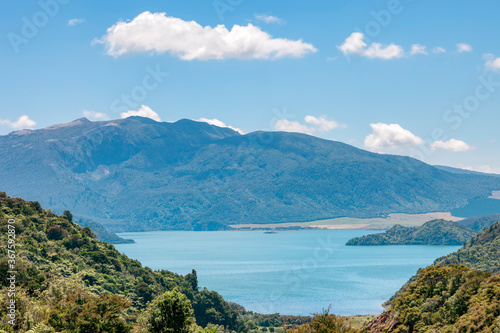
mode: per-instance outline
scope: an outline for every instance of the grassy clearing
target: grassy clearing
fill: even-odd
[[[436,212],[438,213],[418,214],[391,214],[385,218],[373,218],[367,219],[343,217],[339,218],[321,220],[305,222],[275,223],[277,224],[245,224],[231,225],[232,228],[237,229],[276,229],[300,227],[305,228],[334,229],[373,229],[378,230],[387,229],[396,224],[410,227],[413,226],[420,226],[428,221],[436,219],[442,219],[454,221],[460,220],[460,218],[455,217],[447,212]]]
[[[375,318],[375,315],[359,315],[355,316],[349,316],[347,317],[348,323],[354,327],[354,328],[361,329],[365,326],[364,325],[370,321]]]

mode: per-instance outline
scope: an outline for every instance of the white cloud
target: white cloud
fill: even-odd
[[[437,141],[433,142],[430,146],[430,149],[433,151],[440,149],[447,150],[455,152],[464,152],[473,149],[473,147],[469,145],[465,142],[460,140],[452,139],[451,139],[447,141]]]
[[[340,127],[346,127],[346,125],[344,124],[339,123],[333,120],[329,120],[324,116],[317,117],[309,115],[307,115],[304,119],[306,123],[315,126],[317,131],[326,132],[327,132]]]
[[[85,110],[83,112],[84,117],[85,117],[91,120],[109,120],[109,116],[107,114],[93,111]]]
[[[154,120],[158,122],[162,121],[161,120],[158,114],[149,107],[145,105],[141,105],[141,107],[137,110],[131,110],[127,112],[124,112],[120,113],[121,118],[126,118],[134,116],[146,117]]]
[[[302,57],[309,53],[317,52],[316,48],[311,44],[305,43],[301,40],[292,40],[281,38],[275,38],[251,24],[244,26],[234,25],[230,31],[223,24],[215,27],[203,26],[194,21],[185,21],[179,18],[169,17],[164,13],[152,13],[147,11],[140,14],[130,22],[121,21],[108,28],[106,34],[99,40],[93,42],[105,44],[107,54],[116,58],[125,54],[131,53],[146,52],[162,54],[168,52],[182,60],[239,59],[276,59],[286,57]]]
[[[73,18],[75,19],[70,19],[67,24],[69,25],[67,26],[74,26],[78,24],[84,23],[85,21],[85,19]]]
[[[401,46],[394,44],[383,46],[379,43],[372,43],[368,46],[364,41],[364,37],[363,33],[357,32],[353,32],[345,41],[341,46],[338,46],[338,49],[345,55],[351,54],[355,54],[366,57],[371,58],[387,59],[400,58],[404,56],[404,51]]]
[[[366,47],[366,43],[362,40],[365,38],[363,34],[358,32],[354,32],[345,40],[343,45],[339,46],[338,47],[338,48],[342,53],[347,54],[351,53],[358,54],[363,54],[364,51]]]
[[[328,120],[326,116],[315,117],[315,116],[308,115],[303,119],[307,124],[303,124],[297,121],[293,121],[286,119],[280,119],[276,121],[274,125],[274,129],[278,131],[292,132],[296,132],[301,133],[312,135],[319,132],[328,132],[334,129],[339,128],[343,128],[347,127],[345,124],[339,123],[333,120]]]
[[[257,20],[263,22],[267,24],[283,24],[283,20],[275,16],[262,14],[258,14],[254,16]]]
[[[425,46],[418,44],[413,44],[411,48],[411,55],[421,54],[426,55],[429,53],[426,50],[426,46]]]
[[[215,119],[200,118],[195,121],[203,122],[220,127],[229,128],[241,134],[246,134],[240,129],[226,124],[222,121],[214,118]]]
[[[434,53],[445,53],[446,51],[446,49],[442,47],[438,46],[439,47],[435,47],[432,51]]]
[[[290,132],[295,132],[307,134],[311,135],[315,132],[313,128],[306,125],[302,124],[297,121],[293,121],[286,119],[280,119],[275,122],[274,126],[275,130],[279,131]]]
[[[486,54],[482,57],[486,60],[485,65],[486,69],[496,71],[500,70],[500,57],[496,58],[495,58],[493,54],[490,53]]]
[[[472,46],[468,44],[463,43],[459,43],[455,46],[457,47],[457,52],[459,53],[468,52],[472,51]]]
[[[4,120],[0,119],[0,125],[6,125],[14,129],[26,129],[33,128],[36,124],[36,122],[31,119],[26,115],[22,115],[14,122],[13,122],[9,120]]]
[[[387,149],[393,149],[403,147],[408,147],[417,146],[423,144],[423,139],[415,135],[409,131],[403,128],[398,124],[393,124],[378,123],[370,125],[372,129],[372,134],[370,134],[365,138],[364,143],[365,148],[375,151],[379,151]]]

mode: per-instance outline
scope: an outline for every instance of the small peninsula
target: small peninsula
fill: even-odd
[[[439,219],[427,222],[419,227],[406,227],[399,225],[395,225],[390,229],[383,233],[377,233],[351,239],[345,244],[348,246],[362,245],[363,246],[389,245],[462,245],[473,237],[477,232],[464,226],[454,222]]]

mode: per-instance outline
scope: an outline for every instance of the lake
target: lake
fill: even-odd
[[[437,258],[457,250],[460,246],[386,246],[364,247],[344,246],[348,239],[375,232],[367,230],[307,230],[303,231],[286,231],[270,234],[259,231],[231,231],[209,232],[171,231],[126,233],[119,233],[121,237],[134,239],[137,243],[114,245],[119,251],[153,269],[165,269],[184,275],[196,269],[200,286],[219,292],[227,300],[241,304],[248,310],[263,313],[277,313],[295,315],[307,315],[318,312],[331,304],[333,313],[341,315],[377,314],[383,311],[381,304],[388,299],[420,268],[429,265]]]

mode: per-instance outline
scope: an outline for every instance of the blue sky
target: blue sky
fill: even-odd
[[[113,119],[136,114],[147,115],[160,121],[173,121],[183,118],[208,120],[250,132],[259,129],[299,131],[378,152],[409,155],[427,162],[500,173],[500,133],[497,129],[500,122],[500,43],[495,39],[500,29],[500,3],[493,1],[470,2],[410,0],[370,1],[281,1],[239,0],[119,1],[43,0],[39,1],[3,1],[0,5],[0,99],[0,135],[24,128],[41,128],[57,123],[68,122],[86,115],[90,119]]]

